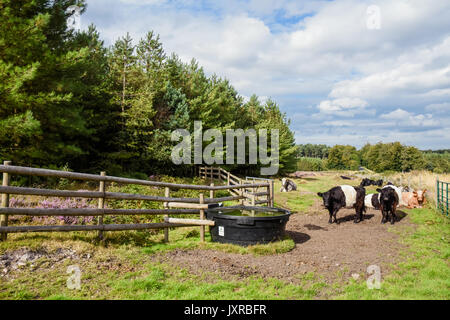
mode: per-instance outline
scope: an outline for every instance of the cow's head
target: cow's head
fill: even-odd
[[[320,192],[316,194],[323,199],[323,205],[327,208],[329,207],[330,203],[330,192],[327,192],[323,193]]]
[[[398,199],[398,196],[396,192],[393,188],[389,187],[387,187],[380,189],[379,187],[376,191],[380,193],[380,202],[387,202],[393,199]]]
[[[425,198],[425,193],[427,192],[426,188],[425,190],[418,190],[413,192],[415,196],[418,199],[419,203],[423,203],[423,202]]]

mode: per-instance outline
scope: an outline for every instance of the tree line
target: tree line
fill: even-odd
[[[331,147],[328,146],[323,144],[301,144],[297,145],[297,157],[302,157],[319,158],[323,159],[328,158],[329,152],[331,148]]]
[[[328,156],[321,161],[314,156],[315,152],[307,154],[298,152],[298,156],[303,157],[298,160],[298,166],[299,170],[315,170],[320,171],[329,169],[334,170],[357,170],[362,167],[378,172],[394,171],[401,172],[406,172],[414,170],[428,170],[437,173],[446,173],[450,172],[450,154],[449,150],[439,150],[435,152],[430,150],[422,151],[415,147],[411,146],[405,146],[399,142],[389,143],[380,143],[374,144],[366,144],[359,151],[356,147],[348,145],[338,145],[328,148]],[[312,145],[306,150],[324,150],[323,145]],[[305,145],[300,145],[299,149],[303,149]]]
[[[186,129],[192,133],[194,120],[202,121],[203,129],[216,128],[223,132],[227,129],[280,129],[280,172],[295,170],[296,150],[294,137],[289,121],[276,102],[270,99],[263,103],[254,94],[247,102],[226,79],[215,75],[208,76],[195,59],[186,64],[175,53],[167,54],[158,35],[150,30],[143,39],[133,39],[127,33],[110,47],[106,47],[94,25],[79,33],[67,27],[67,20],[71,14],[66,9],[75,4],[82,7],[82,14],[86,9],[86,1],[66,0],[0,0],[0,159],[7,159],[18,165],[46,167],[67,167],[80,171],[97,172],[106,169],[110,175],[126,173],[143,176],[155,173],[172,173],[177,170],[171,161],[171,151],[176,142],[171,142],[171,132],[176,129]],[[250,166],[233,166],[229,169],[255,171],[261,164]]]

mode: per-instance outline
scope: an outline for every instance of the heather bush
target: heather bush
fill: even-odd
[[[18,198],[12,197],[9,204],[11,208],[32,208],[59,209],[80,208],[78,209],[96,208],[96,203],[93,199],[75,198],[67,198],[63,199],[59,198],[50,198],[38,201],[36,205],[28,201],[24,198]],[[44,216],[40,217],[33,217],[31,222],[48,225],[53,224],[67,224],[71,225],[78,224],[88,224],[94,221],[94,217],[90,216],[85,217],[59,216]],[[22,217],[17,216],[16,218],[12,217],[12,220],[21,220]]]

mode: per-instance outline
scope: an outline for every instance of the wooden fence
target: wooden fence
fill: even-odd
[[[246,198],[246,190],[253,190],[259,188],[269,188],[269,183],[247,184],[243,183],[223,186],[205,185],[190,185],[151,181],[108,176],[103,172],[99,175],[34,168],[13,166],[10,161],[6,161],[0,167],[0,171],[3,175],[2,184],[0,188],[1,199],[0,210],[0,234],[1,240],[7,240],[7,233],[34,232],[87,231],[98,231],[101,239],[104,231],[141,230],[150,229],[165,229],[165,240],[169,241],[169,228],[175,227],[200,226],[200,239],[204,242],[205,226],[215,223],[205,219],[205,212],[211,205],[226,201],[240,201]],[[98,209],[54,209],[32,208],[9,208],[9,195],[31,195],[48,197],[83,198],[98,199]],[[9,185],[11,175],[27,175],[45,177],[51,177],[98,182],[99,186],[98,191],[78,191],[15,187]],[[47,216],[92,216],[97,217],[97,225],[65,225],[25,226],[8,226],[8,215],[19,215],[40,217]],[[164,188],[165,192],[164,197],[114,192],[108,192],[106,183],[130,184]],[[104,207],[108,199],[127,200],[137,200],[163,202],[163,209],[109,209]],[[164,215],[164,223],[130,224],[104,224],[103,219],[106,215],[124,216],[137,215],[153,216],[158,215]],[[209,192],[209,198],[205,198],[202,192],[198,198],[184,198],[170,197],[170,191],[181,189],[195,190]],[[170,215],[185,215],[188,214],[198,214],[200,219],[181,219],[171,218]],[[231,191],[231,196],[218,198],[214,198],[214,192],[220,190],[227,190]]]
[[[449,212],[449,183],[437,180],[436,181],[436,199],[437,209],[444,214],[448,216]]]
[[[274,206],[274,181],[269,179],[264,179],[264,182],[258,182],[254,179],[242,179],[219,167],[199,167],[198,173],[200,178],[206,179],[210,179],[211,182],[217,180],[220,182],[225,182],[230,188],[229,190],[232,195],[237,196],[241,196],[241,203],[245,205],[252,205],[252,206],[264,204],[270,207]],[[244,185],[250,185],[254,188],[246,187],[238,187]]]

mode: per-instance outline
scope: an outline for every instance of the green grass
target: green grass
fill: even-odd
[[[185,228],[183,229],[175,229],[170,232],[170,240],[168,243],[164,243],[161,237],[151,245],[142,249],[144,253],[151,254],[159,252],[165,252],[177,249],[191,249],[214,250],[230,253],[245,254],[252,254],[256,256],[285,253],[291,251],[295,246],[294,241],[288,237],[285,238],[280,241],[273,242],[268,244],[254,245],[246,247],[230,244],[224,244],[211,242],[211,238],[209,233],[206,233],[204,243],[199,241],[199,232],[198,228]]]
[[[161,266],[152,266],[147,275],[135,279],[118,281],[113,284],[113,288],[112,295],[117,294],[127,299],[150,299],[154,300],[177,299],[190,299],[195,300],[204,299],[219,300],[228,299],[232,300],[251,299],[313,299],[325,284],[321,282],[313,282],[314,279],[304,279],[303,284],[299,285],[287,284],[281,281],[274,279],[264,279],[257,277],[251,278],[241,281],[230,281],[218,280],[214,282],[208,282],[202,281],[198,277],[190,275],[187,271],[182,270],[175,274],[165,271],[168,269]]]
[[[149,299],[153,300],[182,299],[211,299],[215,300],[232,299],[312,299],[318,295],[320,290],[327,285],[316,277],[306,277],[300,281],[299,285],[288,284],[280,280],[269,278],[252,277],[241,280],[222,280],[216,275],[211,275],[212,280],[205,280],[203,276],[192,275],[187,270],[175,268],[169,266],[146,263],[139,272],[134,272],[123,274],[119,274],[112,272],[96,272],[91,268],[83,270],[81,290],[70,290],[66,288],[65,283],[67,276],[62,268],[47,273],[45,281],[39,280],[42,276],[29,276],[25,279],[18,279],[0,285],[0,299],[42,299],[57,300],[80,299]]]
[[[365,281],[357,281],[351,280],[349,284],[341,288],[340,299],[438,299],[446,300],[450,299],[450,269],[449,265],[450,249],[450,224],[448,219],[430,208],[422,209],[405,210],[413,223],[417,224],[416,230],[406,229],[398,231],[401,236],[401,242],[409,247],[402,252],[403,262],[392,267],[392,272],[382,278],[381,289],[368,290]]]

